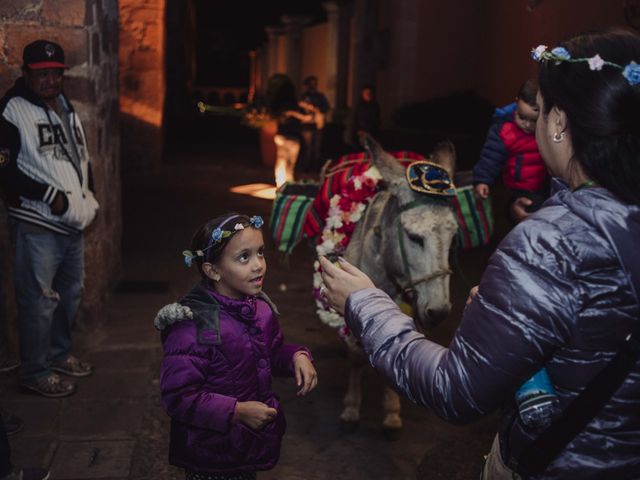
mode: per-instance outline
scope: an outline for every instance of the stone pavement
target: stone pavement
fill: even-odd
[[[168,420],[159,404],[158,375],[161,352],[159,338],[151,323],[159,307],[178,298],[196,279],[196,273],[185,268],[180,253],[188,247],[192,231],[204,220],[232,209],[268,218],[271,202],[228,193],[229,185],[270,181],[270,170],[260,165],[255,152],[248,148],[227,152],[223,158],[196,154],[173,161],[154,174],[138,174],[125,179],[124,203],[123,279],[103,310],[99,329],[75,334],[76,354],[96,365],[95,375],[79,381],[78,393],[66,399],[47,399],[18,391],[15,374],[0,374],[1,406],[25,419],[24,431],[11,438],[14,464],[23,465],[44,465],[51,468],[53,479],[183,479],[181,471],[167,464]],[[397,441],[387,441],[380,432],[382,382],[371,369],[366,374],[362,421],[358,431],[349,435],[340,432],[338,417],[346,382],[345,349],[334,331],[317,320],[310,292],[313,259],[309,247],[300,246],[285,266],[271,246],[268,253],[269,270],[265,289],[280,307],[282,326],[289,341],[308,345],[314,354],[319,375],[319,388],[306,398],[296,398],[293,379],[277,379],[274,385],[282,399],[288,423],[281,460],[275,470],[258,474],[258,479],[475,479],[495,430],[495,415],[465,427],[449,426],[426,410],[403,401],[405,427]],[[453,313],[432,335],[435,340],[446,345],[455,329],[468,288],[456,273],[452,281]],[[476,284],[488,253],[483,249],[460,255],[467,279]]]

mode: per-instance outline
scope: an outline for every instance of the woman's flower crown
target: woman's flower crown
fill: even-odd
[[[235,224],[232,230],[224,230],[223,228],[225,224],[234,218],[238,217],[238,215],[234,215],[223,222],[220,226],[213,230],[206,248],[193,252],[190,250],[183,251],[184,261],[187,267],[191,267],[194,260],[198,257],[204,257],[206,251],[210,249],[225,239],[248,226],[259,229],[263,226],[264,222],[261,216],[256,215],[250,218],[248,223],[244,223],[240,222]]]
[[[549,61],[553,61],[557,65],[563,62],[576,63],[584,62],[588,63],[590,70],[595,71],[600,71],[605,66],[613,67],[621,70],[623,75],[630,85],[634,86],[640,84],[640,64],[633,61],[624,66],[602,59],[598,53],[592,57],[585,57],[573,58],[566,48],[562,47],[556,47],[551,50],[545,45],[540,45],[531,51],[531,55],[533,59],[540,62]]]

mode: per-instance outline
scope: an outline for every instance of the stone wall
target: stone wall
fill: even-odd
[[[120,71],[120,104],[122,128],[122,163],[124,171],[148,170],[161,161],[163,149],[163,116],[165,96],[165,62],[164,58],[165,26],[165,0],[119,0],[120,47],[119,51]]]
[[[119,111],[118,104],[118,9],[117,0],[0,0],[0,90],[4,93],[21,74],[22,50],[27,43],[40,38],[49,39],[62,45],[65,51],[67,64],[71,66],[65,77],[65,91],[72,101],[82,120],[88,139],[100,212],[95,221],[86,231],[86,269],[85,292],[79,323],[83,325],[100,320],[100,308],[110,287],[120,272],[122,222],[121,208]],[[6,214],[3,206],[0,215],[0,253],[2,257],[2,298],[6,301],[2,313],[6,317],[13,318],[14,305],[10,268],[11,249],[9,244]]]

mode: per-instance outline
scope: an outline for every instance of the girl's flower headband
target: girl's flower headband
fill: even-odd
[[[609,66],[622,70],[622,74],[630,85],[634,86],[640,84],[640,65],[633,60],[625,66],[620,65],[603,59],[597,54],[592,57],[586,57],[572,58],[569,52],[563,47],[556,47],[549,51],[547,45],[540,45],[531,51],[531,55],[534,60],[539,62],[552,61],[557,65],[563,62],[576,63],[584,62],[588,63],[590,71],[600,71],[605,66]]]
[[[248,226],[259,229],[263,226],[264,222],[261,216],[256,215],[250,218],[249,223],[236,223],[232,230],[224,230],[223,227],[231,220],[238,217],[238,215],[234,215],[223,222],[220,226],[213,230],[206,248],[193,252],[189,250],[183,251],[184,261],[187,267],[191,267],[194,260],[198,257],[204,257],[206,252],[224,239],[232,235]]]

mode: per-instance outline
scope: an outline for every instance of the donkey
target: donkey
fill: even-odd
[[[411,190],[405,175],[405,168],[393,157],[387,153],[369,136],[364,136],[363,142],[385,182],[386,188],[375,195],[369,204],[363,218],[359,221],[344,255],[347,260],[367,274],[375,285],[394,298],[402,297],[411,305],[417,326],[422,330],[431,328],[448,316],[451,309],[449,283],[451,271],[449,267],[449,250],[458,228],[455,216],[447,202]],[[348,390],[343,400],[344,408],[340,416],[342,427],[345,431],[356,430],[359,421],[362,396],[361,379],[366,360],[361,350],[352,336],[347,336],[350,364]],[[400,415],[400,400],[398,394],[386,386],[383,401],[384,412],[383,431],[392,439],[403,424]],[[445,142],[437,146],[429,160],[445,169],[453,179],[455,165],[455,153],[452,143]]]

